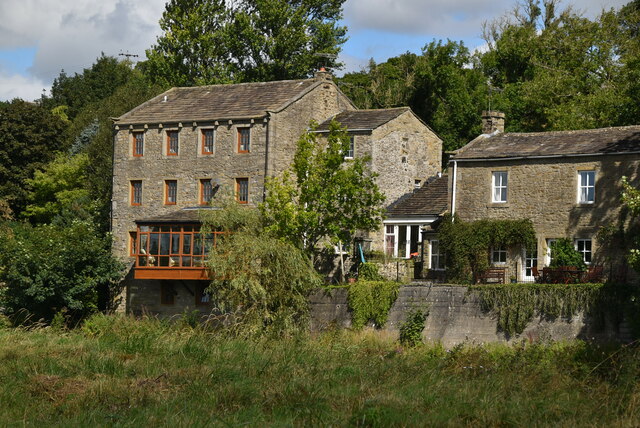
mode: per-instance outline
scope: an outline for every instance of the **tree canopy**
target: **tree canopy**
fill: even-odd
[[[147,59],[140,67],[151,80],[165,86],[182,86],[237,82],[282,80],[308,77],[320,64],[333,67],[339,65],[335,58],[346,38],[346,28],[337,24],[342,15],[342,5],[345,0],[245,0],[228,4],[222,0],[170,0],[159,23],[163,33],[147,52]]]

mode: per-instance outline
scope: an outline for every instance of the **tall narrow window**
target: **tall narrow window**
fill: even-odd
[[[430,269],[437,270],[444,270],[445,266],[444,259],[444,255],[440,251],[439,244],[439,240],[432,240],[428,243],[430,243]]]
[[[353,135],[348,138],[350,138],[349,143],[349,148],[345,155],[345,159],[350,159],[354,158],[355,142],[355,138]]]
[[[387,257],[394,257],[395,253],[396,238],[395,229],[395,225],[385,225],[385,253]]]
[[[506,247],[502,246],[499,246],[492,248],[492,260],[491,260],[493,264],[502,264],[506,263],[507,254]]]
[[[200,179],[200,205],[204,205],[208,204],[211,200],[213,196],[213,187],[211,179]]]
[[[250,152],[250,128],[238,128],[238,153],[246,153]]]
[[[578,171],[578,199],[579,203],[589,204],[594,202],[595,198],[595,171],[591,170],[592,171]]]
[[[165,180],[165,205],[175,205],[177,202],[177,180]]]
[[[537,244],[530,249],[524,248],[524,277],[530,280],[534,279],[533,268],[537,268],[538,264],[537,251]]]
[[[202,129],[202,154],[213,154],[214,150],[214,129]]]
[[[142,157],[144,153],[144,132],[134,132],[132,133],[133,139],[133,156],[136,157]]]
[[[592,243],[591,239],[576,239],[575,246],[577,251],[582,254],[583,260],[585,264],[590,264],[592,259]]]
[[[493,172],[492,185],[492,202],[497,203],[503,203],[507,202],[507,171],[499,171],[497,172]]]
[[[142,181],[140,180],[133,180],[129,183],[131,183],[131,197],[130,202],[131,200],[131,205],[141,205],[142,203]]]
[[[134,256],[137,254],[137,250],[136,246],[137,242],[137,232],[131,231],[129,233],[129,254],[130,256]]]
[[[553,238],[551,238],[546,240],[547,247],[546,252],[546,266],[550,266],[553,259],[552,256],[552,252],[551,248],[557,241],[557,239]]]
[[[167,134],[167,155],[171,156],[175,156],[178,155],[179,147],[178,131],[167,131],[166,136]]]
[[[248,203],[249,198],[248,195],[248,178],[236,178],[236,200],[240,203]]]

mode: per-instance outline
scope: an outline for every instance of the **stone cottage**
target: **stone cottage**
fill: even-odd
[[[232,189],[237,202],[255,205],[263,200],[265,178],[279,174],[291,164],[299,137],[313,120],[320,123],[319,133],[332,117],[344,122],[353,138],[353,150],[347,156],[371,155],[371,168],[379,174],[378,182],[390,203],[440,170],[441,140],[407,108],[376,111],[357,111],[354,105],[339,89],[326,72],[318,72],[313,79],[180,88],[171,89],[114,120],[114,160],[112,213],[113,251],[119,258],[130,261],[120,308],[137,314],[142,311],[168,316],[181,313],[186,308],[210,309],[207,295],[203,292],[208,284],[204,262],[208,245],[214,245],[216,234],[201,235],[198,210],[205,208],[219,189]]]
[[[622,190],[621,178],[626,175],[635,186],[639,184],[640,150],[640,126],[631,126],[571,131],[520,133],[504,133],[504,114],[497,112],[483,112],[484,133],[453,154],[449,163],[450,211],[466,221],[485,219],[531,219],[537,235],[537,247],[530,252],[520,248],[491,248],[490,256],[492,265],[506,267],[509,275],[516,276],[519,281],[533,281],[533,269],[550,264],[550,244],[558,238],[571,238],[586,263],[604,265],[612,275],[624,274],[617,265],[623,261],[622,253],[616,254],[615,245],[604,249],[597,239],[598,233],[603,226],[612,225],[618,229],[629,222],[620,200]]]

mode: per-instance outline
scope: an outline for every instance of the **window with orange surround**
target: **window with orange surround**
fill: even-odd
[[[200,205],[208,205],[211,200],[213,196],[213,187],[211,179],[200,179]]]
[[[250,128],[246,127],[244,128],[238,128],[238,153],[250,153]]]
[[[208,155],[213,154],[215,146],[214,145],[214,129],[202,129],[202,154]]]
[[[134,157],[142,157],[144,153],[144,132],[139,131],[137,132],[133,132],[132,135],[133,150],[132,151]]]
[[[177,180],[165,180],[165,205],[175,205],[177,202]]]
[[[142,204],[142,180],[133,180],[130,182],[131,194],[130,203],[134,206],[138,206]]]
[[[179,146],[178,131],[168,131],[166,132],[167,138],[167,155],[170,156],[178,156]]]
[[[248,203],[249,198],[248,197],[249,192],[248,185],[248,178],[236,178],[236,200],[240,203]]]

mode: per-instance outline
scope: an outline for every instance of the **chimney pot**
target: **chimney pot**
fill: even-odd
[[[490,134],[496,131],[500,132],[504,132],[505,118],[505,113],[498,111],[482,111],[482,134]]]

